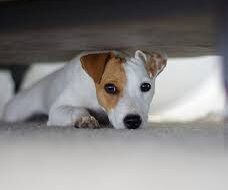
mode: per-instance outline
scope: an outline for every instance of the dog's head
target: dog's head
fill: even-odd
[[[94,81],[96,89],[97,98],[100,105],[104,108],[108,115],[110,121],[115,128],[120,129],[124,128],[135,129],[139,127],[143,127],[147,125],[149,107],[154,94],[156,76],[163,70],[166,65],[166,58],[157,53],[145,53],[139,50],[136,50],[134,57],[130,57],[120,58],[111,52],[91,54],[85,55],[81,57],[81,63],[83,68]]]

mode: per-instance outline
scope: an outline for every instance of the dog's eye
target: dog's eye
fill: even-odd
[[[109,83],[105,85],[104,88],[107,93],[112,94],[116,94],[117,93],[117,89],[115,85],[111,83]]]
[[[147,92],[151,89],[151,85],[148,83],[142,83],[140,88],[142,92]]]

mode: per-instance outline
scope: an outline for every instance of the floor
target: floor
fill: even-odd
[[[95,129],[84,129],[48,127],[43,123],[36,123],[30,123],[12,124],[0,123],[0,189],[60,189],[153,189],[204,189],[208,190],[212,189],[225,190],[228,184],[225,174],[228,168],[227,163],[227,152],[224,151],[224,140],[227,139],[227,134],[224,130],[224,123],[218,122],[172,123],[151,123],[151,127],[146,129],[134,130],[117,130],[109,128]]]

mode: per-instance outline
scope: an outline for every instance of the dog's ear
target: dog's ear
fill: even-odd
[[[110,59],[114,57],[114,55],[112,52],[109,52],[105,53],[97,53],[85,55],[80,58],[81,63],[82,67],[87,73],[94,81],[95,83],[99,83],[101,79],[105,69],[105,67],[107,63]]]
[[[153,78],[157,76],[162,72],[165,67],[167,63],[167,58],[158,53],[146,53],[139,50],[138,49],[135,53],[135,58],[138,59],[139,59],[144,62],[145,66],[146,69],[150,77]]]

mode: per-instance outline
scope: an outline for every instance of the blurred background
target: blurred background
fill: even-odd
[[[220,56],[214,56],[204,56],[189,58],[170,58],[168,61],[168,65],[164,72],[158,78],[156,82],[156,93],[151,105],[149,116],[149,120],[155,122],[191,122],[200,120],[203,121],[217,121],[222,120],[223,112],[225,104],[225,94],[222,69],[222,60]],[[50,63],[33,63],[24,74],[20,89],[24,89],[27,88],[42,78],[58,69],[68,63],[62,62],[54,62]],[[3,111],[4,106],[7,102],[14,94],[14,88],[15,84],[9,71],[1,71],[0,75],[1,79],[2,92],[0,95],[0,99],[1,111]]]

